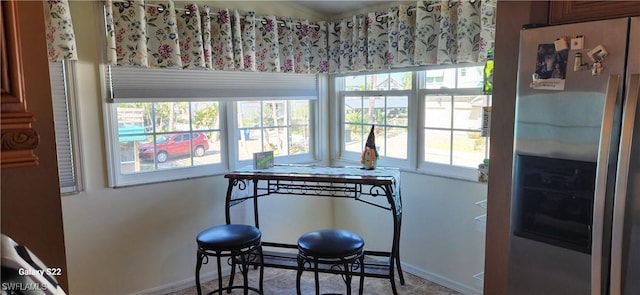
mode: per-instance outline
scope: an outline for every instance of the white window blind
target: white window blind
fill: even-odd
[[[318,84],[317,75],[310,74],[275,73],[193,70],[127,67],[109,67],[107,69],[107,84],[110,91],[109,96],[110,102],[172,101],[179,99],[188,99],[192,101],[208,101],[212,100],[225,101],[249,100],[294,99],[313,100],[318,98]]]
[[[57,155],[59,176],[61,193],[66,194],[77,192],[80,190],[78,183],[78,178],[75,166],[73,139],[71,134],[72,128],[70,117],[71,109],[67,84],[65,68],[63,62],[51,62],[49,65],[52,94],[52,102],[53,108]]]

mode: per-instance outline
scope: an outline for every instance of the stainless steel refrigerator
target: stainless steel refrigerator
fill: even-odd
[[[640,77],[640,18],[635,17],[528,29],[521,31],[516,111],[510,248],[508,289],[510,294],[640,294],[640,123],[638,101]]]

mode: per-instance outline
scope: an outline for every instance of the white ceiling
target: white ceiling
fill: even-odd
[[[319,15],[325,16],[328,21],[340,16],[351,15],[355,13],[360,13],[363,11],[379,11],[381,7],[388,7],[392,6],[394,2],[406,2],[408,1],[370,0],[366,1],[334,0],[311,0],[307,1],[285,1],[300,7],[303,7]],[[410,2],[414,4],[414,1]]]
[[[372,1],[290,1],[295,2],[299,5],[307,8],[320,14],[325,15],[330,15],[343,14],[350,11],[357,11],[372,4]]]

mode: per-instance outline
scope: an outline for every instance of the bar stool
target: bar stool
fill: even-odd
[[[239,224],[226,224],[212,227],[200,232],[197,237],[198,250],[197,251],[196,280],[197,294],[201,295],[200,277],[199,273],[204,260],[204,264],[208,263],[208,257],[213,256],[217,258],[218,284],[218,288],[208,294],[216,293],[222,294],[223,289],[230,293],[232,289],[243,288],[245,295],[251,290],[263,295],[263,260],[261,242],[261,232],[257,227]],[[248,263],[251,259],[250,255],[256,255],[259,260],[260,273],[259,274],[259,288],[248,287],[248,271],[249,267]],[[222,287],[221,257],[231,257],[231,273],[228,287]],[[235,267],[239,258],[239,267],[244,279],[244,286],[234,286],[233,283],[235,271]]]
[[[296,285],[297,295],[301,294],[300,282],[302,273],[305,268],[305,264],[309,264],[309,269],[314,270],[315,285],[316,295],[319,295],[318,264],[330,264],[332,269],[337,266],[339,268],[347,287],[347,295],[351,295],[351,279],[353,275],[353,269],[360,268],[360,273],[359,294],[363,294],[364,274],[364,242],[363,238],[354,233],[345,230],[335,229],[328,229],[309,232],[302,235],[298,240],[298,252],[297,261],[298,263]]]

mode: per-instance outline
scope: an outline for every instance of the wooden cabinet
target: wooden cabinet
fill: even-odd
[[[550,1],[549,14],[549,24],[556,24],[572,23],[586,21],[605,19],[630,16],[640,16],[640,2],[636,1]]]
[[[27,106],[24,85],[22,50],[21,38],[18,32],[18,18],[22,16],[17,14],[17,1],[0,1],[0,15],[1,71],[1,144],[1,168],[37,165],[38,158],[33,151],[39,144],[39,137],[37,133],[32,127],[35,117],[27,111]]]

